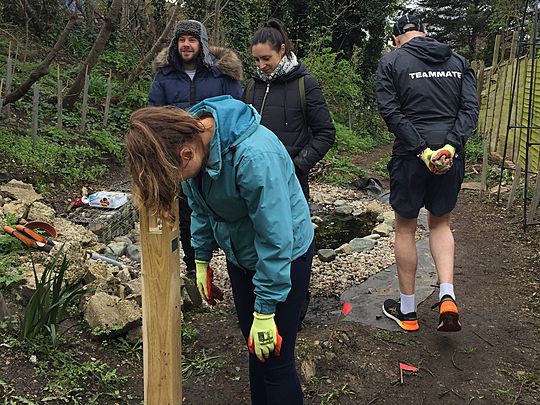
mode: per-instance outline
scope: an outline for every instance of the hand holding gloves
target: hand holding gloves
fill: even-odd
[[[275,314],[261,314],[254,312],[254,318],[248,339],[248,348],[251,353],[256,355],[261,362],[264,362],[269,356],[272,351],[276,357],[280,355],[282,340],[274,320]]]
[[[197,287],[201,296],[208,304],[212,306],[216,305],[216,300],[223,300],[223,293],[218,287],[213,284],[213,272],[207,261],[195,260],[196,268],[196,281]]]
[[[441,148],[434,151],[429,148],[425,148],[418,156],[424,163],[429,170],[433,173],[439,175],[444,174],[449,171],[453,163],[453,159],[455,155],[455,149],[452,145],[446,144]]]

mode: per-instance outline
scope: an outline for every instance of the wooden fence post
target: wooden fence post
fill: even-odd
[[[5,93],[6,95],[11,92],[11,88],[13,77],[13,61],[11,57],[11,42],[9,43],[8,58],[6,64],[6,74]],[[4,110],[4,118],[6,121],[10,119],[11,113],[11,108],[10,104],[7,104]]]
[[[140,207],[140,228],[142,259],[142,277],[143,285],[142,292],[144,384],[144,405],[182,405],[182,389],[181,380],[182,376],[181,357],[181,285],[179,247],[179,233],[178,220],[172,228],[165,223],[161,224],[161,219],[150,213],[145,207]],[[175,215],[178,218],[178,204],[174,203]]]
[[[62,83],[60,75],[60,66],[58,63],[57,68],[57,128],[62,130]]]
[[[107,88],[106,99],[104,111],[103,123],[103,127],[106,127],[107,125],[109,112],[111,99],[112,91],[112,70],[110,70],[108,79]]]
[[[519,183],[521,175],[521,160],[518,160],[516,166],[515,173],[510,193],[508,198],[507,205],[507,210],[510,210],[513,203],[514,202],[515,194],[519,185]]]
[[[84,83],[83,94],[82,113],[80,125],[80,131],[84,133],[86,126],[86,120],[88,105],[88,95],[89,83],[90,79],[88,73],[88,67],[87,65]]]
[[[39,98],[40,86],[37,82],[34,86],[33,96],[32,119],[32,148],[34,151],[37,141],[38,122],[39,106]]]

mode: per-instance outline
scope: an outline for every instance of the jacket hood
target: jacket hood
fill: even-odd
[[[427,37],[415,37],[400,48],[421,60],[430,63],[442,63],[447,61],[452,56],[451,46],[439,42],[433,38]]]
[[[228,95],[223,95],[206,99],[192,107],[189,112],[198,117],[207,114],[211,114],[215,120],[214,127],[214,133],[210,145],[210,149],[209,158],[207,164],[207,173],[213,178],[219,176],[222,164],[222,156],[230,151],[234,150],[234,147],[254,132],[260,124],[260,117],[255,108],[240,101],[235,99]]]
[[[243,66],[237,54],[233,50],[224,47],[210,46],[209,49],[212,66],[218,69],[223,74],[230,77],[235,80],[243,80]],[[157,73],[160,69],[168,67],[174,68],[174,62],[169,63],[170,47],[161,50],[155,58],[152,65],[152,69],[154,73]],[[175,52],[178,54],[177,47]]]

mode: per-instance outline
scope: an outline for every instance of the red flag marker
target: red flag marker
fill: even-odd
[[[341,312],[345,317],[352,309],[352,305],[349,304],[348,301],[344,301],[343,307],[342,308]]]
[[[400,369],[405,371],[418,372],[419,370],[417,367],[411,366],[407,364],[403,363],[400,362],[399,365]]]

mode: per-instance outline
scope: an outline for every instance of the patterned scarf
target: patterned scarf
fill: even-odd
[[[278,64],[272,73],[268,76],[263,73],[258,67],[257,70],[257,74],[259,78],[265,82],[271,82],[275,80],[275,79],[291,72],[295,67],[299,65],[299,63],[295,54],[291,52],[291,59],[285,55]]]

